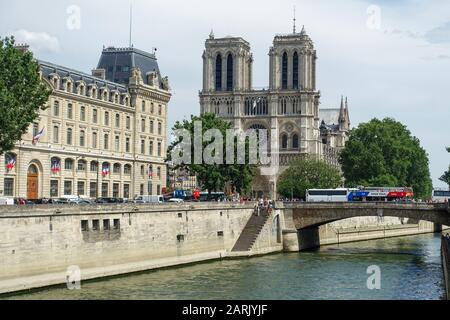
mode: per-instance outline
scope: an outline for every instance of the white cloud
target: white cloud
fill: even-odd
[[[20,29],[13,32],[12,33],[16,40],[16,44],[27,44],[30,46],[30,50],[34,52],[47,52],[56,53],[60,51],[60,46],[59,41],[57,37],[52,36],[45,32],[37,32],[29,31],[24,29]]]

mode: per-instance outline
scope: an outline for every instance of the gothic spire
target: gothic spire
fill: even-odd
[[[293,21],[293,34],[297,33],[296,32],[296,9],[294,5],[293,14],[294,12]]]
[[[341,96],[341,102],[339,116],[339,121],[340,123],[345,121],[345,111],[344,102],[344,98],[345,97]]]

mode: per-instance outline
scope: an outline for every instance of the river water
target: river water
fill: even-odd
[[[311,252],[277,254],[254,258],[217,261],[153,271],[144,273],[90,282],[81,282],[81,290],[69,290],[65,288],[54,288],[8,297],[8,299],[220,299],[243,299],[247,300],[266,299],[300,300],[305,299],[381,299],[385,300],[408,299],[443,299],[445,294],[440,253],[440,234],[423,235],[327,246]],[[367,267],[377,265],[381,272],[380,282],[381,288],[372,290],[367,288],[367,280],[372,275],[367,273]]]

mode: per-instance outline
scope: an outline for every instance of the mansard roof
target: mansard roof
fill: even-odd
[[[133,47],[129,48],[122,48],[108,47],[103,50],[98,63],[97,69],[105,69],[106,79],[110,81],[122,84],[128,84],[132,68],[138,68],[141,72],[145,84],[148,84],[148,80],[145,75],[149,72],[156,72],[161,80],[161,76],[157,61],[155,54],[153,54],[137,49]]]
[[[86,85],[95,84],[100,88],[105,87],[110,91],[118,90],[121,93],[127,93],[128,91],[126,86],[118,83],[116,83],[96,77],[86,73],[62,66],[52,63],[40,60],[37,60],[40,66],[42,73],[43,78],[49,79],[52,74],[57,74],[59,77],[61,79],[70,77],[74,82],[81,81],[85,81]]]

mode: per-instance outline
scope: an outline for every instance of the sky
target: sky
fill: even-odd
[[[250,42],[254,58],[253,73],[253,87],[268,87],[269,67],[268,53],[275,34],[292,32],[294,6],[296,13],[297,31],[303,26],[314,42],[318,57],[317,66],[317,86],[321,93],[321,108],[338,107],[341,95],[348,96],[350,117],[352,127],[375,118],[391,117],[405,124],[429,154],[431,175],[435,187],[446,187],[438,179],[449,166],[450,156],[445,150],[450,141],[450,0],[271,0],[229,0],[225,1],[211,0],[63,0],[0,0],[0,37],[14,34],[18,42],[27,42],[37,58],[89,73],[97,65],[103,46],[127,47],[129,43],[130,25],[130,2],[133,2],[132,43],[137,48],[150,52],[155,48],[161,73],[169,77],[173,95],[169,107],[169,129],[177,121],[199,113],[198,93],[202,86],[202,54],[205,42],[212,29],[216,37],[239,36]]]

